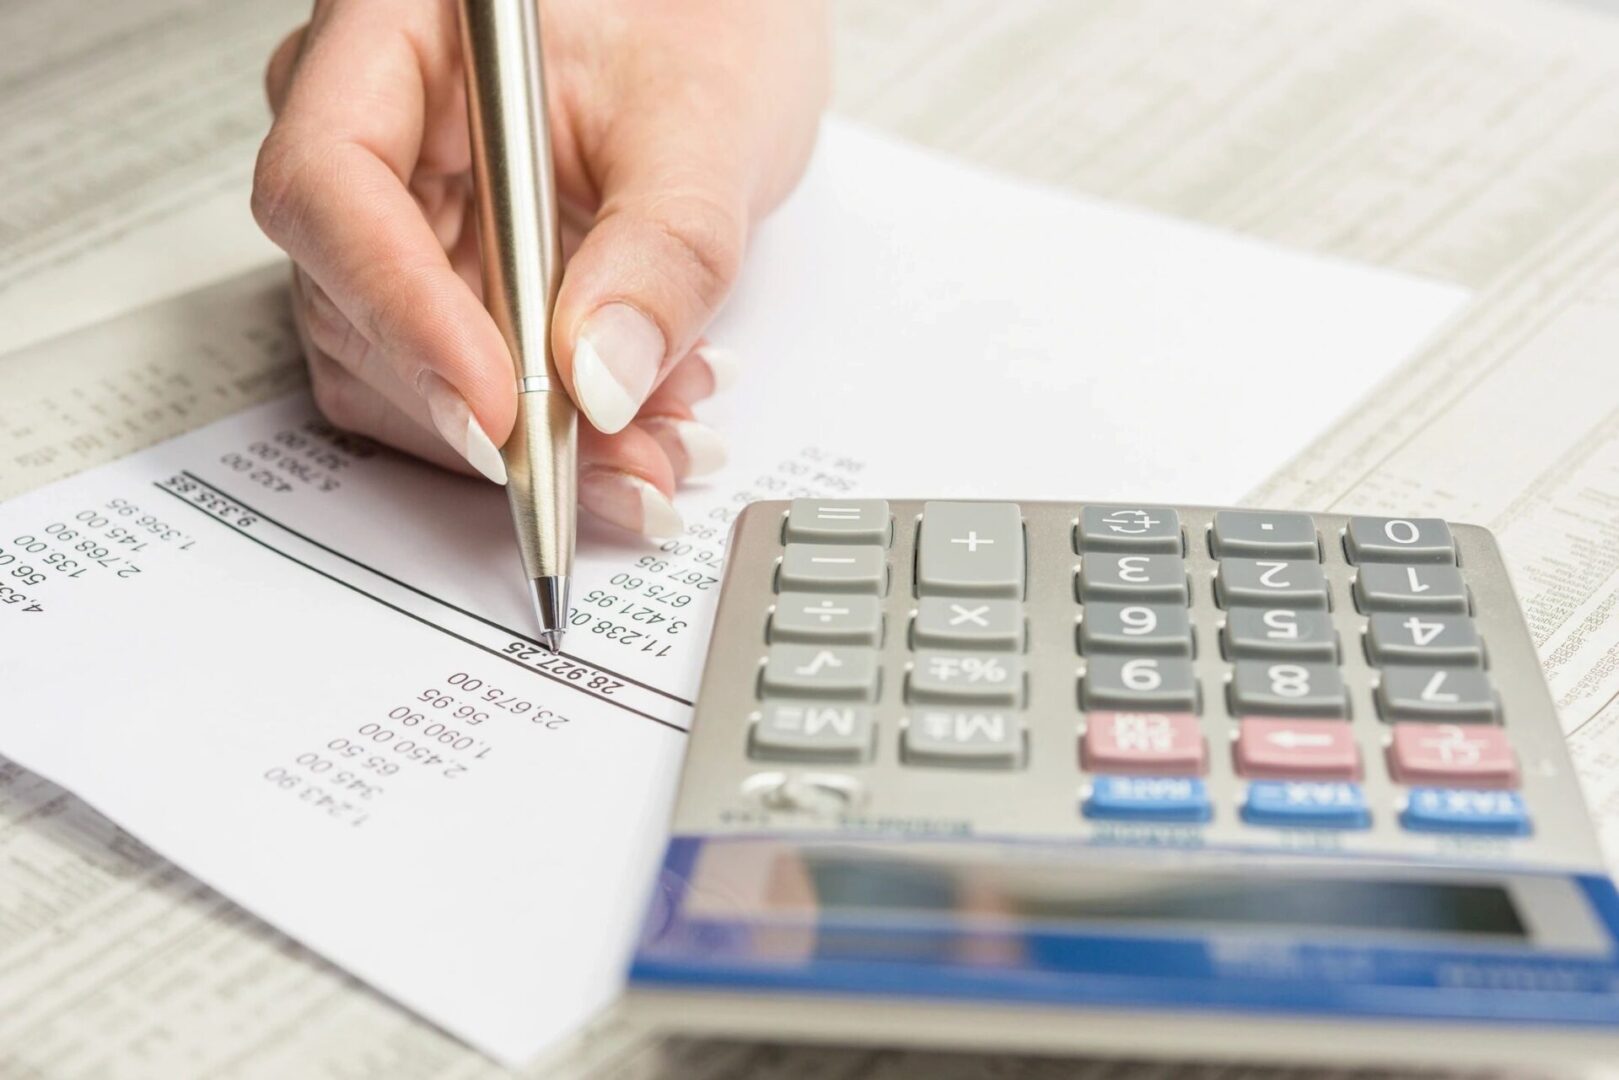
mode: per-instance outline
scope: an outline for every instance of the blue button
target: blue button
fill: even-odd
[[[1401,816],[1402,824],[1409,830],[1512,835],[1524,835],[1530,833],[1530,822],[1522,799],[1515,791],[1479,790],[1419,787],[1410,789],[1408,804]]]
[[[1255,781],[1249,786],[1247,800],[1242,810],[1242,818],[1251,824],[1319,828],[1365,828],[1370,826],[1370,816],[1363,791],[1356,783],[1335,782]]]
[[[1204,780],[1191,778],[1177,778],[1100,776],[1095,779],[1090,797],[1084,803],[1083,812],[1087,817],[1112,820],[1168,822],[1201,822],[1209,820],[1211,813],[1208,795]]]

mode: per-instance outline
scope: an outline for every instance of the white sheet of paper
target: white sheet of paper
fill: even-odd
[[[643,903],[677,771],[729,521],[748,499],[856,491],[881,495],[1235,501],[1386,374],[1465,298],[1460,290],[1315,258],[986,176],[843,126],[830,126],[804,186],[758,234],[742,288],[712,335],[749,359],[743,383],[702,412],[733,439],[733,464],[680,496],[689,533],[661,546],[586,525],[582,532],[567,658],[549,659],[533,646],[502,492],[356,443],[319,423],[302,397],[270,404],[0,506],[0,752],[69,787],[201,878],[403,1003],[507,1063],[528,1059],[611,999]]]

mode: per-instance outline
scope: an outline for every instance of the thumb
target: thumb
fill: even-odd
[[[595,223],[566,267],[557,302],[553,344],[561,375],[592,425],[603,432],[617,432],[630,423],[655,385],[694,345],[729,293],[740,267],[750,221],[750,184],[737,163],[700,134],[689,142],[671,137],[673,132],[691,132],[690,123],[671,124],[666,114],[656,123],[625,125],[602,165],[602,204]]]

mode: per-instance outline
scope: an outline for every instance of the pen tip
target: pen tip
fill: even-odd
[[[550,652],[558,652],[566,625],[568,609],[568,579],[564,577],[542,577],[530,580],[531,597],[539,629],[538,642]]]

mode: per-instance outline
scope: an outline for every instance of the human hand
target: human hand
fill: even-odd
[[[692,405],[729,382],[735,357],[700,337],[736,280],[751,224],[789,191],[808,158],[827,91],[827,21],[821,0],[537,0],[541,9],[555,163],[569,254],[555,311],[553,345],[560,376],[580,408],[580,505],[625,528],[661,537],[682,527],[670,499],[678,478],[714,469],[725,460],[720,435],[694,420]],[[280,44],[267,67],[267,92],[276,118],[259,154],[253,189],[254,217],[294,262],[294,309],[317,403],[330,421],[429,460],[505,482],[499,453],[516,417],[515,372],[505,344],[481,302],[463,72],[455,0],[317,0],[311,20]]]

